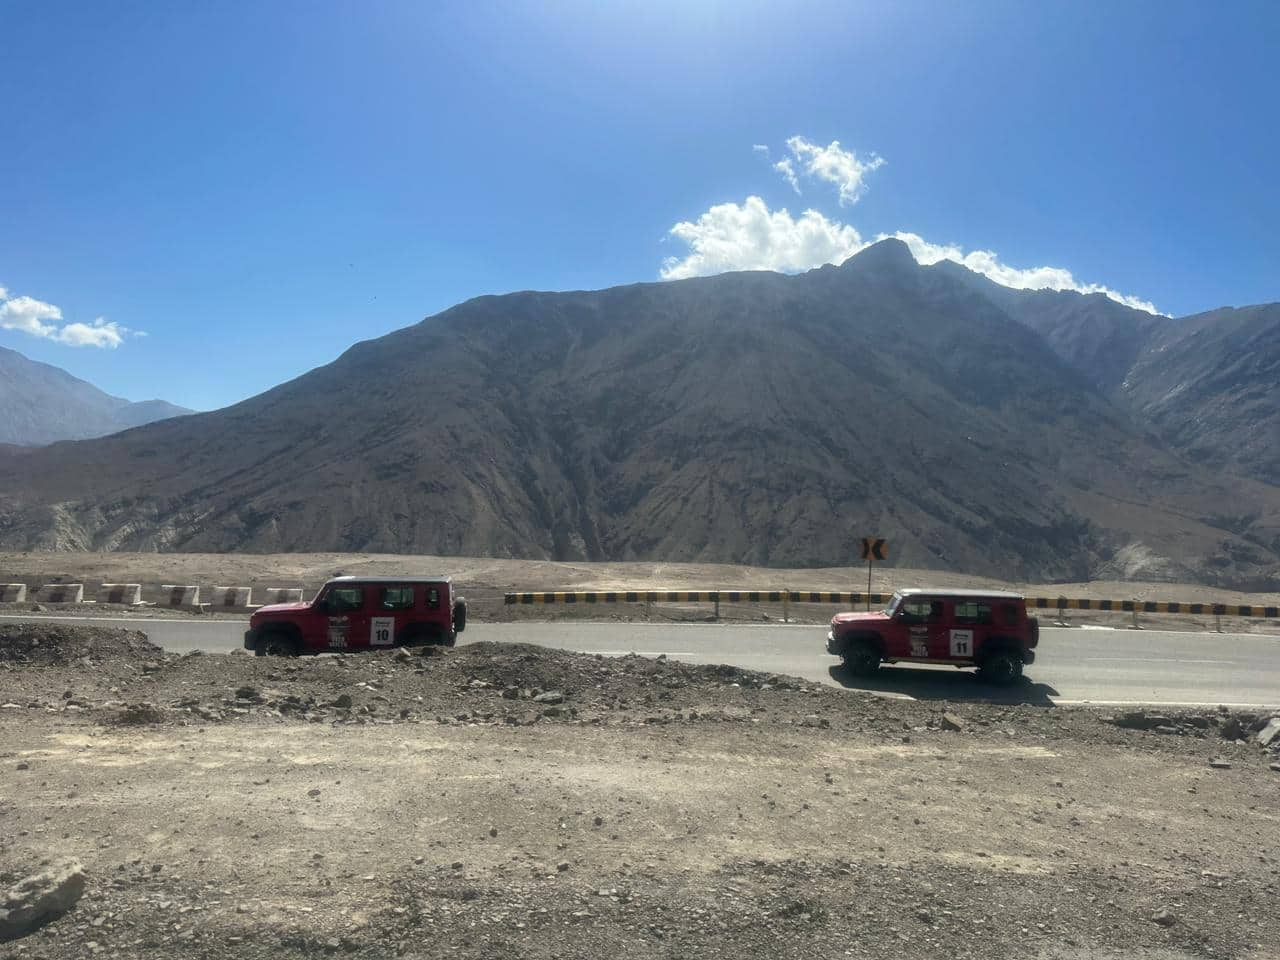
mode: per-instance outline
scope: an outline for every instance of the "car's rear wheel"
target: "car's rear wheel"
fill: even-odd
[[[980,679],[994,685],[1007,686],[1018,680],[1022,674],[1023,664],[1021,658],[1015,653],[1005,650],[997,650],[988,655],[980,662],[978,673]]]
[[[267,633],[258,641],[255,652],[259,656],[274,656],[293,657],[299,655],[299,646],[295,638],[282,631],[276,630]]]
[[[871,640],[866,639],[854,640],[843,655],[845,666],[856,676],[869,676],[875,673],[879,669],[881,662],[881,655],[879,649]]]

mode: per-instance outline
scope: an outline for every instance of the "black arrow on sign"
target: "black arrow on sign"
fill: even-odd
[[[885,539],[877,538],[863,538],[861,542],[861,559],[866,560],[878,560],[882,561],[887,559],[887,544]]]

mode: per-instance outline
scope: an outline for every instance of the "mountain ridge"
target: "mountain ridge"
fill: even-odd
[[[12,349],[0,347],[0,443],[30,446],[69,440],[89,439],[191,412],[185,408],[157,399],[136,402],[113,396],[57,366],[33,360]]]
[[[898,562],[1019,578],[1083,579],[1120,562],[1129,573],[1254,585],[1271,583],[1280,567],[1280,489],[1207,470],[1179,457],[1028,325],[948,269],[905,262],[902,248],[877,244],[842,264],[792,276],[760,271],[569,293],[527,292],[474,298],[391,334],[354,344],[332,362],[226,409],[0,461],[0,545],[7,549],[282,550],[325,549],[564,559],[665,559],[813,566],[847,564],[858,536],[888,535]]]

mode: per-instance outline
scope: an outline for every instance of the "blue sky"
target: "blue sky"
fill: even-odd
[[[60,366],[130,400],[156,396],[204,410],[236,401],[333,359],[353,342],[387,333],[471,296],[524,289],[579,289],[754,265],[798,269],[889,233],[911,235],[918,256],[995,254],[974,262],[1014,283],[1097,284],[1172,314],[1280,299],[1277,85],[1272,56],[1280,41],[1280,3],[716,3],[236,3],[0,3],[0,111],[6,132],[0,167],[0,344]]]

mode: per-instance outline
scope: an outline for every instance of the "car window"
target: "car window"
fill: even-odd
[[[385,587],[380,590],[379,607],[384,610],[402,610],[411,609],[414,603],[413,588],[409,586],[397,586],[393,587]]]
[[[943,610],[943,601],[918,598],[908,598],[901,605],[901,616],[904,621],[914,623],[936,622],[942,620]]]
[[[363,587],[340,587],[331,589],[327,595],[326,602],[329,612],[345,612],[359,610],[363,604]]]
[[[958,623],[974,625],[988,624],[992,623],[992,611],[990,606],[987,602],[967,601],[957,601],[955,605],[955,621]]]
[[[440,592],[438,588],[432,587],[427,590],[426,599],[426,604],[429,609],[437,609],[440,605]]]

